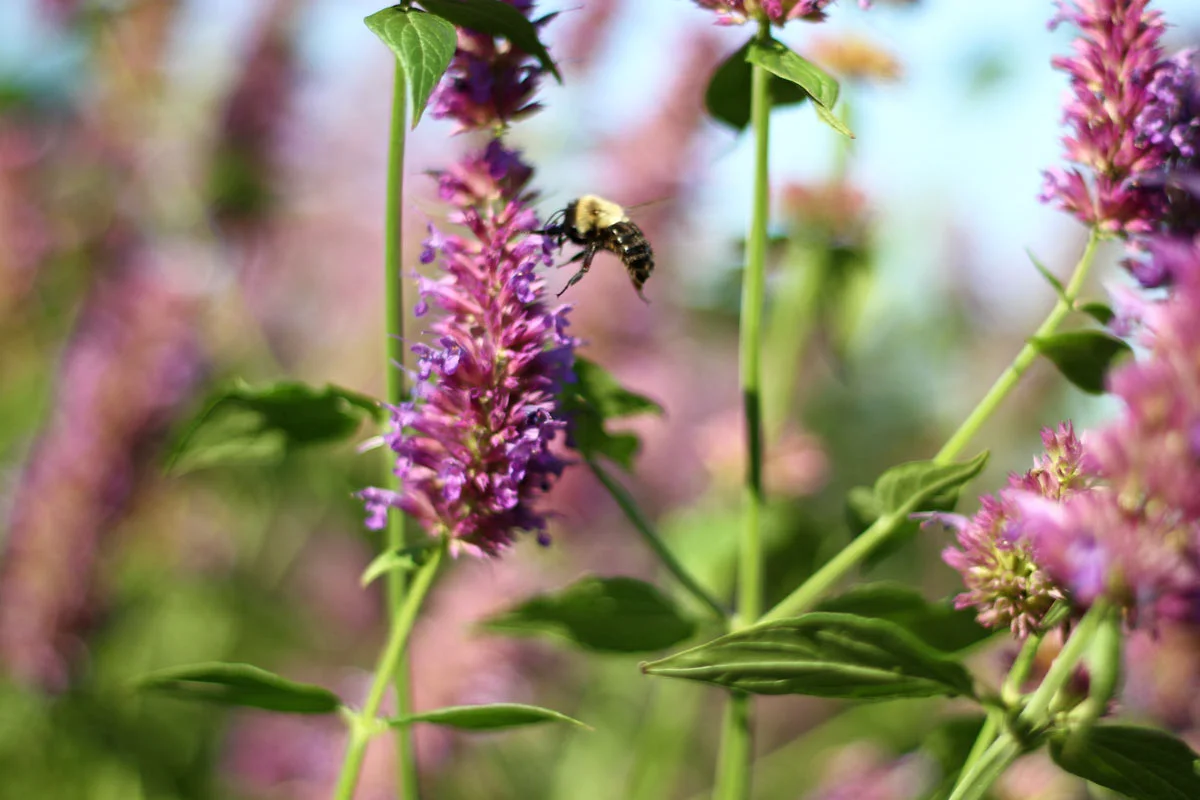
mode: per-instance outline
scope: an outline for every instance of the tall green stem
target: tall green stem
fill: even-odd
[[[403,658],[416,616],[437,572],[447,547],[443,541],[433,552],[417,573],[393,621],[386,646],[380,657],[367,698],[361,711],[350,717],[350,735],[334,796],[335,800],[352,800],[369,741],[382,726],[377,716],[390,680]]]
[[[678,560],[670,550],[625,488],[617,481],[594,459],[588,458],[586,462],[591,471],[614,499],[646,543],[658,557],[660,562],[677,581],[717,619],[724,621],[726,617],[726,611],[713,595],[698,582]]]
[[[406,76],[400,62],[396,58],[393,92],[386,188],[384,268],[385,272],[386,400],[389,405],[398,406],[403,402],[405,393],[404,356],[404,305],[402,275],[402,209],[405,143],[407,128]],[[417,800],[419,793],[411,730],[403,726],[395,733],[398,796],[404,800]],[[397,712],[400,716],[409,712],[410,700],[407,659],[400,658],[390,670],[396,696]],[[388,619],[393,619],[404,597],[406,577],[401,570],[392,570],[387,577]],[[406,515],[392,512],[388,519],[385,541],[388,549],[399,549],[407,545]],[[386,485],[396,491],[400,490],[399,480],[389,462]]]
[[[743,281],[740,322],[740,366],[747,444],[747,456],[742,527],[738,566],[738,600],[734,627],[744,627],[756,622],[762,611],[762,562],[760,522],[764,503],[762,473],[763,449],[761,373],[762,325],[765,288],[765,263],[769,214],[769,168],[770,73],[760,66],[752,64],[751,119],[755,140],[753,202]],[[742,800],[749,797],[753,747],[752,728],[754,723],[749,695],[734,692],[730,695],[723,728],[721,750],[714,797],[724,800]],[[770,22],[760,21],[757,36],[762,43],[770,39]]]
[[[1023,722],[1032,726],[1038,726],[1046,724],[1051,703],[1070,678],[1074,669],[1087,651],[1096,632],[1110,612],[1108,603],[1101,599],[1096,601],[1079,623],[1051,666],[1042,682],[1022,711],[1020,717]]]
[[[1036,359],[1039,351],[1031,344],[1027,342],[1009,366],[999,377],[988,392],[935,456],[934,461],[944,462],[952,460],[958,455],[1007,396]],[[1092,265],[1099,239],[1098,233],[1094,228],[1089,236],[1088,242],[1063,295],[1035,333],[1034,339],[1053,334],[1073,307]]]
[[[778,619],[802,613],[810,609],[815,603],[868,555],[891,536],[899,526],[909,521],[909,512],[883,515],[805,582],[766,614],[766,619]],[[955,458],[1016,385],[1036,358],[1038,350],[1027,343],[1013,361],[963,423],[934,457],[934,461],[949,462]],[[1034,337],[1043,337],[1053,334],[1073,307],[1093,263],[1099,236],[1093,231],[1063,295],[1037,330]]]

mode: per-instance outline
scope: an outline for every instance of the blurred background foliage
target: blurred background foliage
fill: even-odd
[[[339,720],[222,712],[132,693],[131,681],[152,668],[209,660],[248,661],[361,699],[382,633],[379,588],[357,582],[377,546],[351,493],[378,480],[380,456],[347,446],[300,450],[275,463],[168,476],[161,469],[171,440],[212,389],[232,379],[330,381],[374,396],[382,393],[382,203],[391,57],[360,23],[380,5],[358,0],[12,0],[0,5],[0,538],[0,798],[316,798],[328,795],[343,748]],[[844,76],[842,113],[859,138],[848,148],[799,107],[779,111],[772,147],[776,205],[767,340],[769,603],[785,594],[848,539],[845,494],[899,461],[927,458],[1004,365],[1053,298],[1024,255],[1027,245],[1059,272],[1074,260],[1083,232],[1035,202],[1040,169],[1055,162],[1060,81],[1047,63],[1065,37],[1045,32],[1046,2],[882,2],[865,15],[845,1],[828,24],[787,30],[789,43]],[[545,213],[588,191],[631,205],[659,254],[645,307],[610,258],[567,295],[585,354],[667,409],[630,425],[644,442],[628,486],[691,567],[725,592],[731,588],[742,436],[736,385],[738,262],[747,212],[749,147],[704,116],[706,78],[745,33],[716,28],[685,0],[545,2],[561,12],[546,34],[567,80],[542,92],[546,111],[513,133],[537,166]],[[575,468],[550,498],[558,516],[548,550],[527,541],[501,562],[461,562],[436,589],[413,643],[416,708],[501,700],[545,703],[589,722],[592,733],[546,729],[489,737],[418,731],[426,793],[435,798],[693,798],[708,788],[721,695],[701,687],[643,678],[634,658],[587,656],[550,642],[480,634],[476,622],[536,591],[558,587],[584,573],[654,576],[653,562],[614,504],[585,469]],[[766,698],[761,704],[757,798],[930,797],[978,723],[942,700],[853,706],[808,698]],[[1028,463],[1040,427],[1070,415],[1086,422],[1107,412],[1102,402],[1086,401],[1042,365],[976,442],[994,453],[980,492]],[[1132,648],[1128,707],[1182,731],[1193,731],[1200,644],[1167,633]],[[425,173],[470,143],[427,119],[410,143],[405,263],[415,265],[426,222],[440,213]],[[954,592],[954,575],[937,558],[947,536],[928,531],[868,569],[867,577],[915,583],[931,599]],[[1002,798],[1084,796],[1036,758],[1023,761],[995,791]],[[382,740],[371,750],[359,798],[389,797],[391,752]],[[1162,1],[1177,46],[1188,42],[1200,16],[1188,0]],[[976,656],[982,671],[998,671],[1011,653],[992,647]]]

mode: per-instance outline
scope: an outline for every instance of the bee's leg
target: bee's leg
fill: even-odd
[[[560,296],[583,277],[589,270],[593,259],[597,251],[594,247],[589,247],[572,258],[567,263],[571,263],[581,260],[583,262],[579,271],[573,275],[566,285],[556,296]]]
[[[648,305],[650,304],[649,299],[644,295],[642,286],[635,286],[635,290],[637,294],[642,301]]]

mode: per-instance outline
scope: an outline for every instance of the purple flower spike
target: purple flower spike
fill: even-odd
[[[694,0],[698,5],[718,13],[717,25],[739,25],[757,17],[767,19],[774,25],[781,26],[790,20],[799,19],[812,22],[820,22],[826,18],[826,9],[835,0]],[[859,6],[865,9],[871,6],[870,0],[859,0]]]
[[[534,500],[557,479],[566,463],[549,449],[564,424],[555,405],[558,389],[569,377],[576,340],[564,334],[567,307],[547,308],[544,281],[534,272],[546,258],[541,236],[533,233],[540,225],[523,191],[532,172],[514,152],[493,141],[484,151],[467,155],[460,163],[436,175],[443,196],[454,202],[464,235],[443,234],[432,229],[426,247],[445,275],[420,281],[421,305],[445,312],[432,326],[433,343],[413,346],[418,358],[414,403],[393,410],[393,431],[385,438],[397,456],[396,473],[404,487],[399,495],[372,488],[361,493],[374,527],[383,525],[388,508],[399,508],[416,518],[432,535],[450,537],[453,551],[493,557],[512,544],[519,531],[534,531],[544,538],[545,517],[533,508]]]
[[[1077,166],[1047,170],[1041,200],[1053,203],[1100,231],[1126,238],[1162,232],[1189,233],[1196,229],[1196,201],[1183,190],[1196,170],[1197,145],[1200,141],[1200,91],[1192,52],[1186,52],[1164,61],[1159,43],[1165,27],[1158,12],[1148,10],[1149,0],[1058,0],[1059,12],[1050,26],[1068,21],[1079,29],[1072,56],[1054,58],[1053,65],[1070,76],[1070,96],[1064,110],[1066,160]],[[1139,278],[1155,283],[1157,276],[1137,274]]]
[[[538,110],[540,105],[532,101],[545,70],[535,58],[517,48],[509,41],[459,27],[457,51],[443,79],[431,98],[431,114],[438,118],[451,118],[459,122],[459,131],[503,127]],[[533,9],[533,0],[504,0],[528,17]],[[539,27],[550,19],[535,22]]]

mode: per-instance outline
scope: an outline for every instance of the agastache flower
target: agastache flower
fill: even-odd
[[[567,305],[551,309],[544,304],[545,284],[537,269],[552,262],[550,241],[534,232],[540,226],[525,188],[531,172],[518,155],[495,140],[481,153],[467,155],[458,165],[437,174],[440,195],[458,206],[449,219],[467,229],[464,235],[440,233],[432,227],[421,261],[438,263],[445,274],[438,279],[421,279],[419,314],[436,305],[446,313],[432,324],[434,343],[414,345],[418,366],[412,401],[393,410],[393,430],[385,439],[397,456],[396,473],[403,483],[401,494],[372,488],[361,493],[369,514],[368,527],[382,528],[389,508],[399,508],[416,518],[432,535],[451,538],[452,551],[494,556],[511,544],[519,531],[537,531],[544,542],[545,517],[532,507],[537,495],[547,490],[566,464],[549,447],[565,423],[557,416],[556,397],[561,384],[569,378],[576,341],[565,333]]]
[[[1014,495],[1030,495],[1053,505],[1086,487],[1089,479],[1083,470],[1083,447],[1069,422],[1056,429],[1042,431],[1046,455],[1035,459],[1033,469],[1023,475],[1010,477],[1007,489],[997,497],[982,497],[980,511],[972,518],[946,514],[930,515],[933,520],[943,522],[956,530],[957,547],[946,547],[942,555],[944,561],[962,574],[967,591],[958,595],[955,604],[957,608],[976,607],[978,621],[988,627],[1009,626],[1016,636],[1023,638],[1040,629],[1044,616],[1055,602],[1066,597],[1060,586],[1035,558],[1033,543],[1022,532],[1019,522],[1020,510],[1014,501]]]
[[[433,94],[430,103],[431,114],[437,118],[451,118],[458,122],[460,131],[501,128],[538,110],[541,105],[531,100],[546,70],[537,59],[521,50],[508,40],[459,27],[456,52],[440,84]],[[529,17],[534,5],[532,0],[504,0],[523,14]],[[538,28],[550,20],[549,16],[534,22]]]
[[[1002,496],[1015,511],[1012,531],[1030,544],[1033,558],[1067,592],[1074,607],[1086,608],[1102,597],[1126,610],[1130,622],[1155,624],[1160,619],[1200,622],[1200,314],[1200,248],[1156,242],[1149,247],[1150,261],[1168,260],[1156,268],[1175,275],[1174,290],[1166,299],[1142,304],[1136,330],[1148,357],[1118,366],[1109,377],[1109,390],[1126,404],[1118,419],[1089,434],[1086,452],[1072,458],[1084,477],[1083,489],[1055,497],[1045,491],[1043,479],[1008,491]]]
[[[752,19],[764,19],[775,25],[780,26],[791,20],[798,19],[814,22],[823,21],[826,16],[825,10],[835,0],[694,0],[699,6],[718,12],[717,25],[740,25]],[[872,0],[859,0],[859,6],[866,9],[870,6]]]
[[[1055,204],[1103,232],[1128,238],[1163,232],[1189,232],[1195,228],[1194,202],[1172,185],[1192,174],[1200,128],[1200,99],[1192,53],[1186,52],[1164,61],[1159,43],[1165,27],[1158,12],[1148,10],[1149,0],[1060,0],[1052,27],[1065,21],[1079,27],[1074,56],[1054,58],[1053,65],[1071,76],[1071,93],[1063,117],[1070,133],[1063,138],[1067,159],[1078,167],[1047,170],[1041,199]]]

